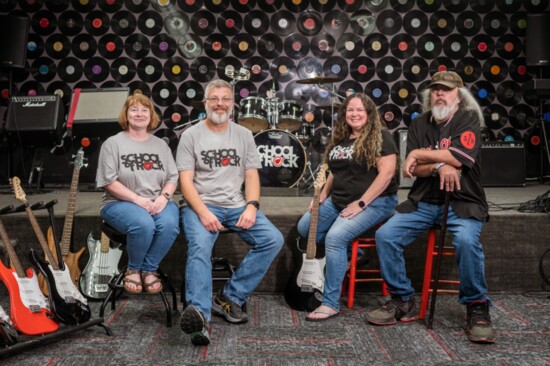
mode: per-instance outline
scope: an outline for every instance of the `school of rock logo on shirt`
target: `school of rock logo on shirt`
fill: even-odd
[[[283,146],[257,145],[257,150],[261,161],[262,167],[273,167],[278,168],[282,167],[287,168],[294,168],[298,167],[297,161],[299,156],[294,152],[294,146]]]
[[[164,171],[164,168],[158,154],[143,153],[139,154],[134,154],[122,155],[121,158],[123,166],[130,169],[132,172],[136,170],[159,170]]]
[[[204,164],[209,166],[210,168],[217,167],[240,166],[241,157],[237,153],[236,149],[220,149],[214,150],[201,151],[202,160]]]
[[[344,147],[342,146],[337,146],[332,149],[329,155],[329,160],[352,160],[353,158],[352,156],[354,151],[353,146]]]

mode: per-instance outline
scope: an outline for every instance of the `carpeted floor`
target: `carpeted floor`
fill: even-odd
[[[115,311],[107,310],[105,322],[114,334],[109,337],[103,328],[95,326],[72,333],[57,341],[0,358],[0,365],[79,365],[345,365],[376,365],[390,364],[415,365],[550,365],[550,305],[549,292],[535,292],[522,294],[491,294],[494,304],[491,314],[497,334],[497,343],[490,345],[471,344],[464,335],[465,309],[457,303],[455,295],[439,295],[433,330],[428,330],[422,321],[385,327],[370,326],[365,323],[365,312],[376,305],[376,296],[362,293],[358,295],[353,310],[343,306],[339,317],[320,323],[305,322],[305,313],[292,310],[286,305],[282,294],[254,294],[248,302],[249,323],[242,325],[232,325],[219,318],[214,317],[210,327],[211,343],[208,347],[194,347],[179,326],[179,315],[175,314],[172,328],[166,327],[164,307],[158,296],[140,295],[120,298]],[[99,304],[93,302],[94,316],[98,314]],[[7,299],[3,297],[0,302],[7,309]],[[24,337],[21,341],[28,341],[30,337]]]

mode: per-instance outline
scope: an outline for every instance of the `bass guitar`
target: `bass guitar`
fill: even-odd
[[[321,305],[325,277],[324,272],[326,260],[324,256],[318,259],[317,254],[316,238],[318,219],[320,194],[323,187],[326,182],[326,176],[327,164],[323,164],[317,176],[314,186],[314,195],[311,207],[310,218],[310,225],[308,234],[307,247],[304,254],[299,245],[296,247],[302,254],[294,257],[299,262],[295,264],[295,270],[288,281],[284,292],[284,296],[287,303],[292,309],[303,311],[303,310],[312,311]]]
[[[43,233],[32,210],[28,205],[25,194],[20,184],[20,179],[14,176],[10,181],[17,200],[26,205],[25,210],[35,233],[47,259],[47,262],[41,259],[32,248],[29,256],[31,261],[39,270],[45,278],[48,286],[49,299],[51,309],[59,320],[66,324],[78,324],[83,323],[89,320],[91,316],[91,312],[86,300],[72,282],[68,268],[62,261],[57,262],[54,258],[47,244]]]
[[[44,295],[41,292],[39,288],[36,274],[32,268],[27,268],[26,274],[11,243],[6,230],[0,219],[0,237],[3,241],[11,263],[11,268],[6,267],[0,260],[0,278],[6,286],[8,290],[10,301],[10,317],[16,329],[23,334],[32,335],[39,335],[54,332],[60,327],[54,319],[54,315],[50,310],[48,302]]]
[[[92,299],[104,299],[107,295],[109,288],[108,284],[112,277],[119,274],[118,264],[123,252],[120,248],[110,248],[110,239],[102,231],[101,236],[101,240],[95,240],[90,232],[87,242],[90,258],[80,278],[80,288],[85,296]]]
[[[78,189],[79,176],[81,168],[86,166],[83,149],[81,147],[74,157],[73,163],[74,167],[72,177],[68,203],[64,224],[61,241],[59,245],[60,253],[58,253],[58,247],[56,244],[52,227],[49,227],[47,233],[47,244],[53,255],[53,257],[57,262],[60,255],[69,271],[71,280],[75,286],[77,286],[81,273],[78,263],[86,248],[84,247],[74,253],[70,251],[73,228],[73,224],[76,205],[76,200]],[[48,286],[43,276],[39,273],[39,284],[42,291],[47,297],[48,294]]]

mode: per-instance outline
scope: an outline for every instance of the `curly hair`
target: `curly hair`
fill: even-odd
[[[128,109],[136,104],[140,104],[150,110],[150,121],[147,128],[147,131],[153,131],[159,126],[160,122],[160,118],[156,111],[152,102],[149,97],[139,92],[137,92],[132,95],[128,97],[119,115],[119,123],[123,130],[127,131],[129,127],[128,120]]]
[[[376,166],[377,159],[381,157],[382,141],[382,130],[386,127],[378,112],[376,105],[368,96],[362,93],[358,93],[347,97],[340,108],[332,132],[332,137],[325,151],[324,161],[328,163],[328,157],[331,150],[342,141],[349,138],[352,131],[351,127],[346,123],[346,111],[350,100],[356,98],[360,99],[367,113],[367,122],[361,129],[359,136],[353,143],[354,153],[354,158],[359,161],[365,160],[369,168]]]

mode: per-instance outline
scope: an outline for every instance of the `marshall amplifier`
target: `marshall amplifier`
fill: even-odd
[[[525,150],[523,142],[514,142],[510,143],[497,141],[484,142],[481,151],[481,164],[482,186],[526,186],[525,171]]]
[[[18,144],[20,140],[25,145],[50,145],[61,140],[61,135],[64,115],[63,108],[60,96],[56,95],[44,95],[42,96],[15,96],[10,98],[6,124],[6,130],[11,141]]]

